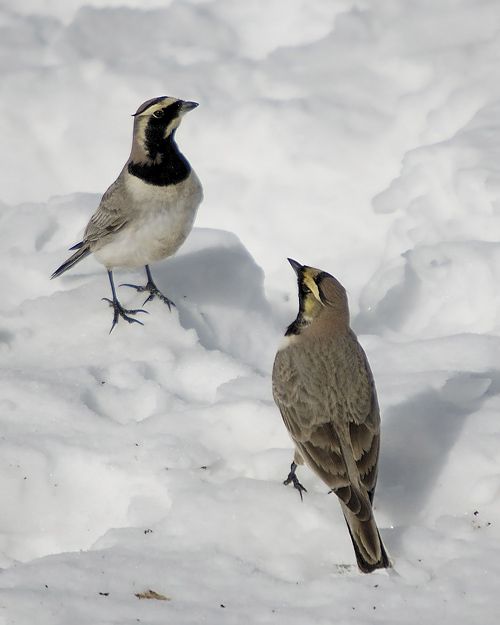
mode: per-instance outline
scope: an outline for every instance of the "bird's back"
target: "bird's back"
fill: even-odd
[[[303,454],[306,462],[332,489],[362,479],[367,492],[372,492],[375,486],[380,420],[377,398],[372,376],[365,354],[354,333],[350,331],[341,335],[305,340],[295,339],[277,353],[273,369],[273,395],[292,438]],[[330,460],[322,457],[330,453]]]
[[[350,331],[341,335],[308,339],[301,337],[291,337],[287,345],[276,354],[273,370],[273,391],[277,401],[287,404],[292,403],[301,396],[305,403],[310,405],[308,412],[319,410],[329,419],[343,418],[343,407],[351,409],[352,416],[365,415],[369,412],[374,390],[373,378],[365,354],[354,333]]]

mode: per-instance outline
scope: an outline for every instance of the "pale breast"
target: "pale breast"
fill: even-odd
[[[198,207],[203,197],[201,185],[195,173],[191,172],[190,176],[179,184],[163,187],[151,185],[134,176],[129,175],[125,176],[126,195],[130,204],[130,219],[126,226],[109,238],[109,242],[94,253],[98,260],[108,267],[126,267],[133,268],[163,259],[175,253],[185,240],[192,228]]]

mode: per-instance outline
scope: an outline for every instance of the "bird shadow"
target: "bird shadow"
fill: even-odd
[[[388,409],[383,422],[383,439],[379,467],[379,485],[375,503],[392,519],[395,526],[403,528],[418,519],[439,478],[449,455],[468,418],[477,411],[488,397],[500,394],[500,370],[491,370],[480,373],[458,372],[452,376],[440,390],[430,389]],[[399,543],[404,535],[404,530],[396,533],[395,540]]]
[[[246,249],[234,235],[220,231],[205,229],[195,229],[182,253],[153,268],[153,274],[158,288],[173,299],[178,311],[180,324],[186,329],[194,329],[202,345],[207,349],[220,349],[239,357],[245,357],[254,345],[256,349],[253,360],[258,360],[257,347],[263,342],[260,334],[264,333],[264,340],[275,332],[272,312],[264,292],[264,273]]]
[[[400,281],[387,290],[383,298],[372,309],[360,311],[353,321],[353,328],[357,334],[377,334],[389,328],[394,331],[398,331],[403,325],[412,311],[414,311],[420,290],[421,281],[411,266],[406,262],[403,271],[403,275]],[[403,257],[408,256],[403,253]]]

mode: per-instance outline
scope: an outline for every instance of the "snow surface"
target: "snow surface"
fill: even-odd
[[[500,5],[497,0],[358,0],[188,0],[159,1],[3,0],[0,4],[1,262],[0,375],[0,623],[8,625],[251,624],[498,624],[500,616],[500,167]],[[284,329],[296,313],[296,286],[286,256],[334,273],[348,288],[354,325],[374,370],[380,397],[383,435],[375,514],[396,568],[366,576],[358,573],[339,505],[310,471],[299,470],[308,492],[302,505],[294,489],[282,486],[293,453],[270,392],[270,369]],[[91,257],[56,281],[48,278],[78,238],[104,190],[118,173],[130,148],[131,114],[144,99],[167,93],[202,103],[184,122],[177,138],[204,183],[205,195],[193,233],[176,257],[152,268],[158,283],[178,305],[171,314],[161,302],[151,302],[144,326],[121,324],[108,336],[112,313],[100,299],[109,294],[104,269]],[[122,288],[123,303],[138,306],[142,296]],[[168,600],[140,599],[134,595],[152,589]],[[142,279],[142,273],[118,272],[117,281]]]

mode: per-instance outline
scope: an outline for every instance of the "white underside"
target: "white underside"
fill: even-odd
[[[202,198],[202,190],[196,175],[193,171],[187,180],[170,187],[155,187],[127,174],[124,178],[124,183],[133,208],[127,225],[114,234],[110,235],[96,244],[92,250],[96,258],[109,269],[117,267],[136,268],[165,258],[175,253],[186,239],[192,228],[198,207]]]

